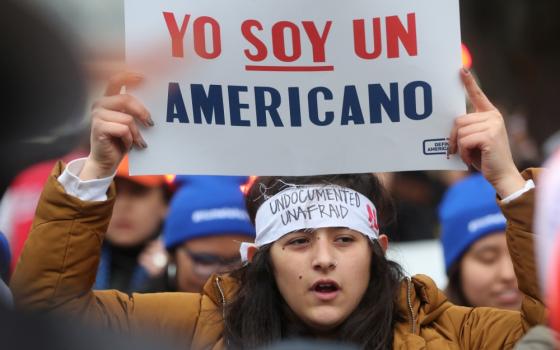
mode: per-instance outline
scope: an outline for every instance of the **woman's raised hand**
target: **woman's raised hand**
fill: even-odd
[[[131,147],[146,148],[147,145],[140,133],[137,121],[147,127],[154,125],[149,113],[142,103],[134,97],[128,94],[121,94],[121,87],[126,86],[131,87],[139,84],[143,79],[140,74],[125,72],[111,78],[104,97],[95,102],[92,108],[91,137],[90,153],[79,176],[83,181],[111,176],[116,170],[120,162]]]
[[[498,110],[488,99],[482,91],[469,71],[463,69],[461,76],[469,98],[476,112],[456,118],[449,141],[449,154],[459,153],[463,161],[479,170],[483,175],[493,186],[500,197],[504,198],[524,187],[525,182],[514,164],[510,149],[503,117]]]

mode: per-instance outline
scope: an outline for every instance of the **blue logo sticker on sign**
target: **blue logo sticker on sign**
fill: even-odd
[[[441,138],[437,139],[432,139],[424,140],[423,143],[423,153],[426,155],[445,155],[447,154],[448,146],[448,138]]]

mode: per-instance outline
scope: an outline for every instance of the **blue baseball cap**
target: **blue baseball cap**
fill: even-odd
[[[492,186],[487,182],[481,174],[475,174],[456,183],[447,190],[439,207],[439,218],[442,229],[441,234],[441,241],[443,247],[446,271],[449,272],[450,267],[458,261],[474,242],[489,234],[504,231],[506,227],[506,219],[496,202],[496,193]]]
[[[244,197],[239,186],[247,182],[248,178],[239,176],[177,176],[175,181],[179,186],[170,203],[167,217],[164,223],[163,236],[164,243],[167,249],[172,248],[185,242],[196,238],[229,234],[238,234],[245,235],[251,238],[255,238],[255,231],[245,207]]]

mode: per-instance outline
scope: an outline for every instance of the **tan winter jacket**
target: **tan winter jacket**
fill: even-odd
[[[51,175],[40,200],[32,230],[12,280],[11,286],[16,304],[20,308],[47,311],[58,310],[81,316],[85,319],[120,331],[131,332],[149,327],[157,332],[174,337],[193,349],[226,349],[223,337],[223,305],[234,298],[237,283],[227,276],[214,276],[207,283],[202,294],[184,293],[126,294],[115,291],[92,291],[103,237],[108,225],[115,196],[114,186],[109,190],[107,202],[84,202],[66,194],[57,179],[64,166],[59,163]],[[421,275],[402,282],[400,308],[409,316],[395,327],[394,349],[510,349],[533,326],[545,322],[545,310],[540,300],[536,277],[532,234],[533,190],[501,207],[508,220],[507,239],[519,285],[524,294],[521,312],[507,311],[488,308],[470,308],[456,306],[450,303],[429,277]],[[524,174],[528,179],[534,176],[533,170]]]

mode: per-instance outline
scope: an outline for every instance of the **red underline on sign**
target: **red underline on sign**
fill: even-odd
[[[270,66],[250,65],[246,65],[245,68],[248,71],[262,71],[285,72],[307,72],[328,71],[334,71],[334,66],[330,65],[324,66]]]

